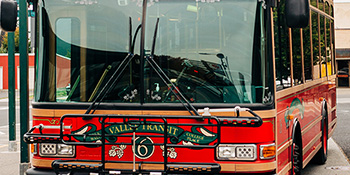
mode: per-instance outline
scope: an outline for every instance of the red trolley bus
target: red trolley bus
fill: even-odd
[[[115,174],[134,173],[165,174],[236,173],[299,174],[314,156],[319,163],[325,163],[327,156],[327,141],[334,131],[336,123],[336,101],[334,52],[333,1],[323,0],[256,0],[34,0],[36,15],[36,72],[34,98],[32,105],[33,127],[23,138],[32,146],[32,169],[27,171],[27,175],[52,174]]]

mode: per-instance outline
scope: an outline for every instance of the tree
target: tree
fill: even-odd
[[[6,33],[3,38],[2,43],[1,41],[0,53],[7,53],[8,51],[8,33]],[[19,53],[19,28],[16,28],[16,31],[14,32],[15,34],[15,53]],[[28,44],[28,50],[30,53],[30,49],[29,45],[31,44]]]

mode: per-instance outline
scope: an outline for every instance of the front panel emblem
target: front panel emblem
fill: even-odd
[[[153,155],[154,151],[154,142],[148,137],[138,137],[135,139],[136,149],[133,148],[134,151],[135,149],[135,153],[136,157],[140,159],[147,159]]]
[[[118,158],[122,158],[122,157],[124,154],[124,150],[125,150],[127,146],[125,145],[120,145],[120,147],[116,146],[112,146],[111,150],[109,150],[109,156],[112,157],[118,156]]]
[[[176,159],[177,155],[177,151],[176,153],[175,148],[171,147],[169,148],[167,148],[167,155],[169,158]],[[164,145],[160,146],[161,150],[163,150],[163,157],[165,152],[164,150],[164,146],[162,146]]]

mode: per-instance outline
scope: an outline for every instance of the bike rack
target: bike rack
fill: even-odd
[[[62,116],[59,126],[45,126],[43,125],[35,126],[24,135],[24,139],[26,143],[62,143],[62,144],[92,147],[101,147],[101,160],[56,160],[52,162],[52,167],[56,173],[65,172],[88,172],[107,173],[112,170],[106,169],[106,163],[133,163],[133,169],[125,171],[116,169],[111,171],[121,171],[124,173],[137,173],[158,172],[153,170],[148,170],[142,169],[142,164],[149,163],[163,165],[163,170],[160,172],[164,174],[171,173],[186,173],[190,174],[205,173],[219,173],[221,168],[219,164],[201,163],[196,164],[192,163],[173,163],[168,161],[168,148],[215,149],[221,142],[221,127],[258,127],[262,125],[262,119],[254,113],[252,113],[253,117],[246,117],[238,116],[234,117],[200,116],[172,116],[150,115],[109,115],[87,114],[70,114]],[[140,145],[146,146],[150,145],[163,147],[163,161],[157,162],[135,161],[136,152],[135,148]],[[133,146],[133,161],[116,161],[106,160],[106,145],[128,145]],[[191,132],[197,132],[189,134],[199,134],[198,129],[207,133],[211,133],[212,138],[208,139],[207,143],[201,142],[185,145],[180,143],[184,140],[184,134]],[[75,128],[64,124],[67,119],[72,119],[71,121],[82,120],[87,128]],[[152,143],[136,143],[136,137],[153,138],[157,140],[163,140],[162,142]],[[128,127],[128,132],[112,133],[111,128],[121,126]],[[159,132],[148,132],[143,130],[146,126],[151,126],[161,128]],[[60,134],[44,134],[43,129],[60,129]],[[192,119],[198,122],[179,123],[178,121]],[[175,134],[168,131],[175,128],[183,129],[182,130]],[[131,142],[126,143],[125,138],[130,138]],[[191,131],[185,130],[181,127],[191,128]],[[34,131],[38,132],[39,129],[39,133],[33,133]]]

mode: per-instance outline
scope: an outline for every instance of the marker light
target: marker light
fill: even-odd
[[[275,157],[276,155],[276,148],[275,144],[270,144],[268,145],[261,145],[260,148],[260,159],[271,159]]]
[[[37,144],[35,143],[31,144],[30,145],[32,155],[33,154],[37,154]]]

